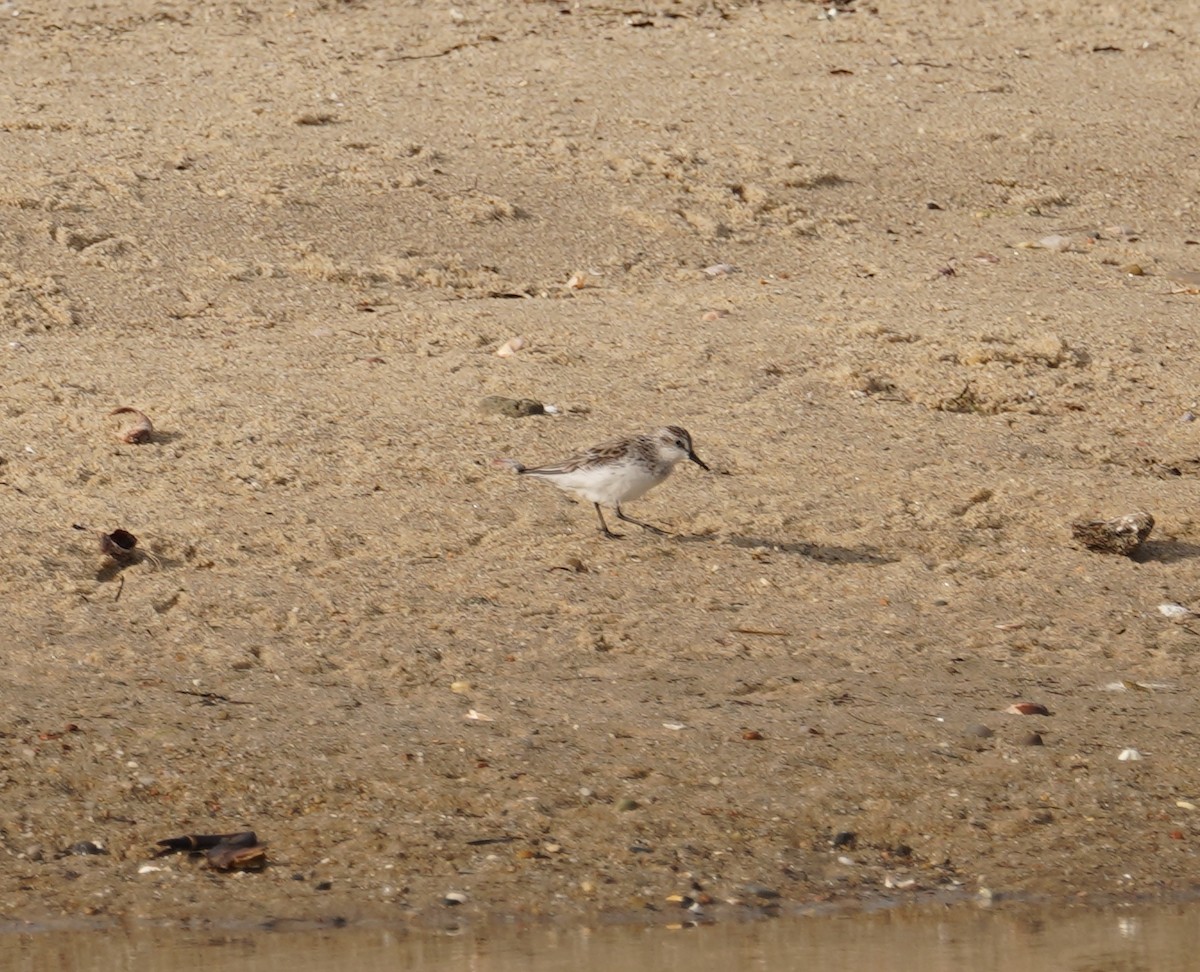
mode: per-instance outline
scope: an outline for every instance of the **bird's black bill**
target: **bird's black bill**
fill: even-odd
[[[710,471],[709,467],[693,452],[689,452],[688,457],[690,460],[706,471]]]

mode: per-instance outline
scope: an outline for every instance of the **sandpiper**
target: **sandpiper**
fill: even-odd
[[[518,473],[541,479],[594,504],[603,536],[614,539],[623,536],[610,530],[603,516],[601,504],[613,506],[617,518],[662,535],[670,535],[656,526],[633,519],[624,514],[621,504],[638,498],[665,480],[679,460],[688,459],[707,471],[709,467],[695,454],[690,434],[679,426],[667,426],[652,433],[616,438],[593,446],[556,463],[529,468],[513,460],[503,460],[504,464]]]

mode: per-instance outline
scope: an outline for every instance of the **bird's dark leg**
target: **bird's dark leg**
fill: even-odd
[[[672,536],[669,532],[653,525],[631,518],[624,514],[619,504],[615,504],[615,509],[618,519],[634,524],[661,536]]]
[[[605,537],[612,539],[618,539],[623,537],[623,534],[614,533],[608,527],[602,514],[600,503],[594,503],[595,507],[600,524],[601,531]],[[617,509],[619,518],[621,515],[618,505]]]

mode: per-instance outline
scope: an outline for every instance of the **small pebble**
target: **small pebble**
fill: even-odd
[[[1138,750],[1131,748],[1123,749],[1118,756],[1118,761],[1138,761],[1143,759],[1143,755]]]
[[[1021,745],[1028,746],[1043,746],[1044,744],[1042,736],[1036,732],[1030,732],[1022,737],[1021,741]]]
[[[765,900],[772,900],[780,897],[779,891],[773,888],[757,883],[748,883],[742,886],[742,893]]]
[[[469,900],[467,894],[457,891],[449,891],[443,897],[443,903],[449,906],[456,906],[464,904]]]
[[[637,801],[631,798],[623,798],[617,802],[616,809],[620,812],[629,812],[637,809],[641,806]]]
[[[989,738],[994,735],[994,731],[987,726],[982,724],[975,724],[968,727],[966,731],[966,735],[982,738]]]
[[[528,399],[514,399],[492,395],[483,398],[480,402],[479,407],[485,413],[496,414],[517,418],[545,414],[546,410],[544,405],[540,402]]]

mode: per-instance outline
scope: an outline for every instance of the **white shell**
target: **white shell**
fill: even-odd
[[[1167,602],[1159,605],[1157,610],[1163,615],[1172,619],[1188,617],[1193,613],[1189,609],[1180,604]]]
[[[494,353],[497,357],[510,357],[527,346],[528,342],[523,336],[514,336],[502,344]]]

